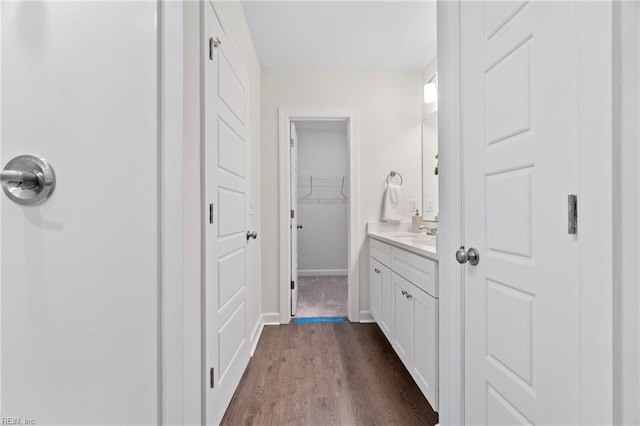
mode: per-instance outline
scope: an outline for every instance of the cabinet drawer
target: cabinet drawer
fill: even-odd
[[[437,266],[435,262],[406,251],[392,247],[392,252],[391,269],[398,274],[406,279],[413,284],[434,297],[438,298]]]
[[[377,260],[384,265],[388,267],[392,267],[391,266],[392,247],[389,245],[374,239],[370,237],[370,256]]]

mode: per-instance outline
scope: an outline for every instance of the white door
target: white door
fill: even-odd
[[[19,206],[0,191],[1,225],[1,346],[2,416],[32,418],[37,424],[94,425],[121,424],[152,425],[159,424],[159,301],[159,165],[157,73],[157,4],[148,2],[0,2],[1,17],[1,166],[20,154],[33,154],[49,160],[58,179],[51,198],[37,206]]]
[[[464,185],[464,243],[479,250],[480,260],[477,266],[465,264],[465,421],[469,424],[578,424],[579,382],[578,239],[568,233],[567,196],[577,191],[577,121],[579,101],[577,96],[578,54],[576,2],[486,2],[461,2],[462,51],[461,80],[463,115]]]
[[[299,285],[298,278],[298,217],[297,200],[298,196],[297,185],[298,170],[297,165],[297,149],[298,141],[295,123],[291,122],[290,127],[291,154],[290,156],[291,168],[290,166],[291,175],[290,182],[291,186],[290,197],[290,203],[292,212],[291,217],[291,241],[290,245],[291,249],[291,315],[295,315],[297,310],[298,294],[298,289]]]
[[[246,247],[248,240],[246,225],[247,221],[247,193],[248,179],[246,161],[248,157],[246,97],[247,84],[244,72],[236,55],[224,33],[212,6],[206,1],[204,20],[205,25],[204,64],[205,101],[204,105],[205,137],[204,144],[205,204],[204,208],[205,230],[206,366],[207,370],[206,415],[207,424],[218,424],[223,416],[249,360],[249,349],[247,325]]]

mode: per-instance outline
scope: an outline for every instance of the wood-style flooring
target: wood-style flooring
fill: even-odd
[[[265,327],[255,352],[221,423],[226,425],[436,425],[438,416],[431,407],[376,324],[341,323],[304,323]]]

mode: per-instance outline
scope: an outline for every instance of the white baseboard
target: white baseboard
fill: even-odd
[[[280,314],[276,312],[274,313],[263,313],[262,316],[262,321],[263,325],[280,325]]]
[[[250,352],[250,356],[252,357],[254,353],[261,335],[264,327],[264,323],[261,314],[257,321],[251,334],[250,343],[251,347]]]
[[[251,348],[250,352],[250,356],[253,356],[262,333],[265,325],[280,325],[280,317],[279,313],[263,313],[259,318],[254,327],[251,334],[250,342]]]
[[[317,269],[318,270],[298,270],[298,276],[347,276],[349,272],[345,269],[321,269],[323,270]]]
[[[376,322],[372,315],[370,311],[360,311],[360,323],[374,323]]]

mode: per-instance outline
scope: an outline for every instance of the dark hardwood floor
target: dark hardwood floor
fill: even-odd
[[[438,422],[438,416],[431,407],[376,324],[335,323],[304,323],[265,327],[256,350],[222,421],[223,425],[434,425]]]

